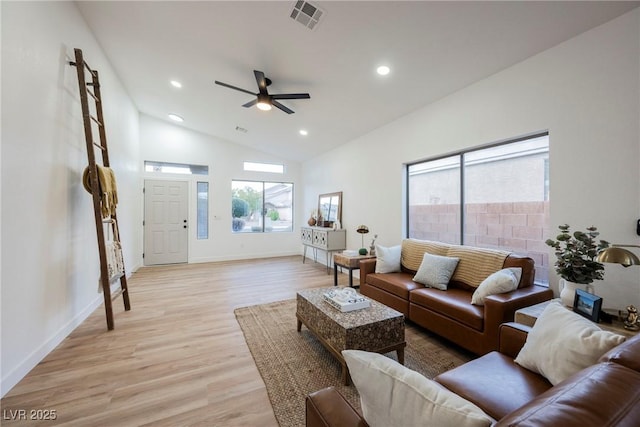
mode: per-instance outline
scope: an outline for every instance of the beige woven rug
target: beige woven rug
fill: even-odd
[[[328,386],[334,386],[359,410],[360,406],[358,393],[354,386],[344,386],[341,382],[341,368],[338,362],[303,325],[301,333],[296,332],[295,299],[235,309],[236,319],[244,333],[245,339],[265,384],[276,417],[281,427],[297,427],[305,425],[305,395]],[[464,363],[471,359],[471,355],[459,349],[450,347],[442,341],[430,335],[420,328],[407,323],[406,332],[405,366],[417,371],[430,378]],[[397,361],[395,352],[387,355]]]

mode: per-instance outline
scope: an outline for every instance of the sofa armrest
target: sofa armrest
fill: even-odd
[[[523,288],[535,285],[534,284],[535,274],[535,265],[534,260],[529,257],[515,254],[511,254],[504,260],[503,268],[516,267],[520,267],[522,270],[521,279],[518,288]]]
[[[485,348],[486,352],[498,350],[499,340],[499,329],[501,324],[513,321],[516,310],[549,300],[553,298],[553,291],[545,287],[533,285],[506,293],[487,296],[484,301],[485,337]]]
[[[499,352],[514,359],[516,358],[521,349],[524,345],[531,327],[513,322],[500,324],[500,331]]]
[[[368,424],[340,393],[333,387],[329,387],[310,394],[306,397],[306,427],[329,427],[333,426],[338,427],[368,427]]]
[[[360,274],[359,272],[360,280],[360,287],[366,282],[366,278],[367,274],[375,273],[376,259],[365,259],[360,261]]]

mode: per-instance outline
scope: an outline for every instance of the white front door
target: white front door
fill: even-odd
[[[188,181],[145,180],[145,185],[144,256],[144,265],[150,265],[180,263],[186,263],[188,259]]]

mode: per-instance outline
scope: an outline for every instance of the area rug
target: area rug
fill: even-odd
[[[248,346],[263,379],[278,422],[281,427],[297,427],[305,425],[305,398],[307,394],[329,386],[335,386],[356,409],[360,410],[359,394],[353,385],[347,386],[341,383],[341,368],[339,363],[303,325],[301,333],[296,331],[296,300],[288,300],[272,303],[235,309],[235,316],[243,332]],[[471,355],[460,349],[454,348],[416,326],[407,324],[406,333],[405,366],[417,371],[430,378],[462,364],[471,359]],[[392,352],[386,355],[397,361],[396,353]]]

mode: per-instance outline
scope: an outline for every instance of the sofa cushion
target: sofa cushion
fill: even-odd
[[[495,426],[551,426],[574,427],[637,427],[640,419],[640,373],[615,363],[600,363],[589,367],[550,389],[499,421]]]
[[[475,404],[493,418],[499,419],[530,401],[550,388],[551,384],[541,376],[521,367],[513,362],[513,359],[503,354],[494,351],[437,376],[434,380],[443,385],[451,391]]]
[[[453,319],[467,326],[479,331],[483,331],[484,327],[484,307],[476,306],[470,304],[471,293],[464,290],[453,288],[443,291],[431,288],[424,288],[415,290],[410,293],[410,302],[424,307],[442,315]]]
[[[513,268],[506,268],[493,273],[484,280],[481,283],[474,292],[471,299],[471,303],[475,305],[484,305],[484,300],[486,296],[509,292],[515,290],[518,286],[522,273],[522,268],[515,267]]]
[[[438,242],[413,239],[406,239],[402,241],[401,259],[401,263],[404,268],[414,273],[415,275],[421,264],[423,259],[424,253],[429,253],[437,255],[446,256],[449,249],[450,245]]]
[[[366,277],[366,282],[370,285],[395,295],[408,301],[409,299],[409,292],[418,289],[424,288],[424,285],[417,283],[412,280],[412,275],[405,273],[388,273],[384,274],[368,274]]]
[[[442,427],[483,427],[492,425],[493,420],[478,407],[448,390],[435,382],[383,355],[356,350],[346,350],[342,352],[353,381],[359,393],[364,418],[370,426],[375,427],[432,425]]]
[[[385,247],[375,244],[376,256],[376,260],[375,273],[384,273],[401,272],[401,267],[400,261],[401,257],[401,245],[390,247]]]
[[[426,286],[442,290],[446,290],[450,279],[455,270],[459,260],[458,258],[442,256],[425,253],[423,256],[423,260],[413,280]]]
[[[536,321],[522,349],[514,361],[526,368],[545,376],[554,386],[579,371],[596,363],[599,358],[608,351],[624,341],[625,337],[606,331],[601,330],[596,324],[564,307],[560,303],[553,301],[547,306]]]
[[[452,279],[466,284],[473,287],[478,287],[483,280],[493,273],[503,268],[504,262],[510,252],[467,246],[451,246],[445,255],[452,257],[458,257],[460,260]]]

